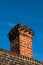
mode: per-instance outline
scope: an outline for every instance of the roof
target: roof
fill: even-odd
[[[21,65],[25,64],[23,65],[27,64],[28,65],[28,64],[31,65],[32,64],[43,65],[43,62],[42,62],[38,60],[33,59],[35,58],[31,58],[20,55],[16,55],[16,54],[6,50],[2,49],[0,49],[0,60],[2,65],[2,61],[4,65],[4,61],[6,63],[7,62],[8,63],[15,64],[16,61],[16,64],[20,64],[18,65],[23,64]],[[4,59],[4,60],[3,61],[3,59]],[[5,65],[6,65],[6,64],[5,63]]]

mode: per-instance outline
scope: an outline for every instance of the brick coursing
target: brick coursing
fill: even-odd
[[[43,65],[43,63],[39,61],[32,58],[26,57],[22,55],[18,55],[14,54],[11,52],[10,52],[0,49],[0,65]]]
[[[23,24],[19,24],[13,28],[9,33],[8,35],[9,37],[11,47],[10,45],[11,50],[10,48],[10,50],[15,53],[17,53],[21,55],[25,55],[24,56],[32,58],[33,57],[32,48],[32,44],[33,32],[31,29],[26,26],[23,25]]]
[[[1,49],[0,50],[0,65],[43,65],[43,62],[39,61],[40,60],[36,60],[33,58],[33,54],[32,50],[33,52],[32,47],[32,41],[34,32],[30,29],[32,28],[29,28],[26,26],[22,24],[20,24],[16,25],[13,29],[11,29],[8,35],[10,42],[10,51],[5,50]]]
[[[32,56],[33,58],[32,49],[32,39],[31,38],[24,35],[20,35],[20,54],[31,58]]]

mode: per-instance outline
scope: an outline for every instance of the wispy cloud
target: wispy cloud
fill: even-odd
[[[6,24],[11,27],[12,27],[16,24],[8,22],[7,22]]]
[[[4,25],[5,26],[6,25],[12,27],[16,24],[10,22],[6,22],[0,21],[0,25]]]

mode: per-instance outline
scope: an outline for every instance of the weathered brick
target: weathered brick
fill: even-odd
[[[32,42],[33,34],[34,34],[32,30],[26,26],[22,25],[23,24],[19,24],[13,28],[9,33],[8,36],[9,36],[10,44],[10,51],[5,51],[7,50],[0,49],[0,65],[43,65],[43,62],[36,60],[33,58],[32,46]]]

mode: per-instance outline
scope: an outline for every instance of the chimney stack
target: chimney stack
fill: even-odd
[[[28,57],[33,58],[32,47],[32,41],[34,32],[33,32],[31,28],[29,28],[26,26],[22,24],[18,24],[13,28],[11,29],[8,35],[10,42],[10,51],[14,53]]]

